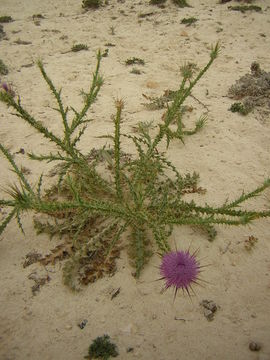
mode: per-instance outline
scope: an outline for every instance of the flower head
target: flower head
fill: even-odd
[[[1,79],[0,81],[0,91],[3,91],[7,93],[13,97],[15,96],[15,93],[10,84],[9,84],[5,82],[1,82]]]
[[[200,265],[196,257],[196,252],[192,254],[188,251],[173,251],[168,253],[163,256],[161,265],[160,266],[160,272],[163,278],[166,282],[165,286],[165,290],[171,286],[175,288],[175,297],[178,289],[181,289],[189,294],[189,290],[192,284],[197,282],[200,271]]]

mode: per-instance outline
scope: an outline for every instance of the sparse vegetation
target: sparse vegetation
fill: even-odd
[[[99,73],[102,56],[100,50],[97,55],[97,63],[89,90],[82,93],[84,101],[82,108],[77,110],[70,106],[65,107],[62,101],[61,90],[57,90],[47,74],[41,61],[37,62],[41,73],[57,103],[56,111],[60,116],[63,128],[62,136],[57,135],[48,129],[25,109],[19,96],[16,100],[7,91],[0,92],[0,100],[12,109],[13,113],[30,125],[44,137],[55,144],[56,150],[46,154],[28,153],[32,160],[59,163],[53,170],[58,180],[53,186],[43,190],[43,174],[35,187],[31,184],[6,147],[0,143],[0,149],[19,179],[18,184],[9,186],[6,190],[7,198],[0,200],[0,207],[10,209],[0,225],[0,235],[14,217],[20,229],[24,232],[21,218],[21,214],[31,210],[47,216],[43,219],[35,217],[34,225],[38,233],[46,233],[52,236],[65,236],[61,243],[45,257],[37,257],[36,261],[46,265],[57,260],[65,260],[63,271],[64,283],[73,289],[77,289],[107,274],[112,274],[116,269],[116,260],[124,244],[135,269],[134,274],[137,278],[154,251],[164,255],[171,250],[169,239],[174,227],[182,225],[190,225],[206,232],[212,241],[215,235],[215,225],[245,225],[256,219],[270,216],[270,210],[241,209],[240,205],[257,196],[270,186],[270,178],[251,192],[242,193],[235,199],[216,206],[206,205],[198,205],[192,200],[184,199],[187,193],[205,193],[198,185],[199,177],[197,173],[181,174],[160,148],[161,143],[166,143],[168,148],[173,139],[184,141],[185,137],[198,132],[205,122],[204,117],[198,120],[194,129],[188,130],[183,129],[181,108],[193,89],[218,56],[219,48],[218,44],[211,50],[209,62],[195,75],[192,66],[185,65],[181,68],[182,80],[159,124],[155,126],[151,123],[139,123],[135,135],[120,131],[124,104],[119,98],[115,103],[116,109],[113,119],[114,131],[101,137],[112,143],[99,149],[93,148],[86,153],[82,152],[78,145],[90,121],[86,116],[89,109],[97,99],[103,80]],[[123,138],[130,141],[138,153],[132,156],[126,153],[120,145]]]
[[[237,112],[241,114],[242,115],[247,115],[251,110],[252,109],[246,106],[240,102],[236,102],[232,104],[229,110],[232,112]]]
[[[263,9],[259,6],[255,5],[237,5],[235,6],[229,6],[228,8],[231,10],[235,11],[239,11],[243,13],[247,12],[248,11],[252,11],[261,12],[262,10]]]
[[[111,35],[115,35],[115,27],[114,26],[110,26],[110,33]]]
[[[134,58],[130,58],[125,61],[125,64],[128,65],[145,65],[145,64],[144,60],[136,57],[132,57]]]
[[[83,44],[76,44],[72,46],[71,51],[74,52],[78,52],[83,50],[87,50],[89,49],[87,45]]]
[[[191,7],[187,2],[186,0],[173,0],[173,3],[181,8],[187,7]]]
[[[134,68],[129,72],[136,75],[140,75],[142,73],[140,69]]]
[[[251,3],[254,1],[252,0],[234,0],[238,2]],[[233,0],[220,0],[220,2],[221,4],[230,2],[231,1]]]
[[[165,0],[150,0],[150,5],[161,5],[165,3],[167,1]]]
[[[8,73],[9,72],[7,67],[1,59],[0,60],[0,74],[3,75],[7,75]]]
[[[106,360],[110,358],[111,357],[117,357],[118,355],[118,351],[116,345],[110,341],[110,337],[108,335],[104,335],[96,338],[92,343],[89,348],[88,352],[88,356],[85,357],[90,360],[93,359],[99,359]]]
[[[10,16],[0,16],[0,23],[8,23],[13,21],[12,17]]]
[[[233,99],[238,101],[233,105],[231,111],[237,111],[244,114],[247,113],[255,108],[259,112],[269,111],[270,107],[269,103],[270,89],[270,72],[267,72],[261,69],[259,63],[253,62],[250,67],[250,73],[246,74],[237,80],[235,84],[231,86],[228,92],[228,96]],[[240,104],[239,100],[243,100]]]
[[[32,19],[35,20],[40,19],[38,20],[45,19],[45,17],[41,14],[39,12],[38,14],[34,14],[32,15]]]
[[[248,237],[248,239],[244,241],[244,246],[247,251],[251,251],[255,246],[258,241],[258,237],[257,239],[256,237],[252,235]]]
[[[190,17],[188,18],[183,18],[181,21],[181,23],[186,25],[189,26],[193,24],[199,20],[194,17]]]
[[[102,1],[100,0],[83,0],[82,3],[82,7],[85,9],[94,9],[98,8],[102,5]]]

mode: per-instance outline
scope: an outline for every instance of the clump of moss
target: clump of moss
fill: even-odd
[[[82,7],[85,9],[95,8],[99,8],[101,5],[101,0],[83,0],[82,3]]]
[[[115,344],[111,343],[110,338],[108,335],[104,335],[101,337],[97,337],[92,343],[89,348],[88,352],[88,356],[85,357],[88,359],[98,359],[106,360],[110,358],[111,357],[116,357],[118,356],[118,352],[117,348]]]
[[[255,5],[239,5],[235,6],[230,6],[229,9],[235,11],[239,11],[243,13],[245,13],[247,11],[252,11],[261,12],[262,10],[263,9],[259,6]]]
[[[189,26],[193,24],[199,20],[194,17],[190,17],[188,18],[183,18],[181,21],[181,23],[186,25]]]
[[[134,58],[130,58],[125,61],[125,64],[128,65],[143,65],[145,64],[144,60],[136,57],[132,57]]]
[[[3,75],[7,75],[8,73],[8,69],[7,67],[1,59],[0,60],[0,74]]]
[[[0,23],[8,23],[13,21],[12,17],[10,16],[0,16]]]
[[[84,44],[75,44],[77,45],[73,45],[71,49],[71,51],[76,52],[78,52],[82,50],[88,50],[88,46]]]
[[[233,103],[229,109],[230,111],[235,113],[236,112],[240,113],[242,115],[247,115],[251,110],[251,108],[245,105],[240,102],[236,102],[234,103]]]

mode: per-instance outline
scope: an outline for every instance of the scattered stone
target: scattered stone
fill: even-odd
[[[207,309],[204,309],[204,315],[207,319],[208,321],[212,321],[214,316],[214,314],[211,310]]]
[[[23,268],[25,268],[39,261],[42,257],[43,256],[35,251],[33,251],[26,254],[24,263],[23,264]]]
[[[259,351],[261,349],[261,345],[256,342],[252,341],[249,343],[249,349],[252,351]]]
[[[188,37],[188,33],[186,31],[182,31],[180,34],[180,36],[187,37]]]
[[[89,320],[85,319],[80,323],[79,322],[78,326],[80,329],[84,329],[84,328],[86,325],[88,321]]]
[[[119,295],[120,291],[121,288],[119,287],[116,291],[115,290],[111,296],[111,300],[112,300],[117,296]]]
[[[122,332],[126,334],[135,334],[137,332],[137,328],[136,325],[135,325],[131,323],[125,326],[125,327],[121,329]]]
[[[200,304],[204,309],[204,315],[207,319],[208,321],[212,321],[214,317],[214,315],[217,310],[217,306],[215,302],[211,300],[203,300]]]
[[[25,150],[22,148],[21,148],[16,152],[14,153],[16,154],[25,154]]]
[[[37,275],[35,271],[28,276],[28,279],[33,280],[35,283],[36,284],[31,287],[32,293],[34,296],[40,291],[40,287],[44,285],[51,280],[49,276],[48,275],[42,276]]]

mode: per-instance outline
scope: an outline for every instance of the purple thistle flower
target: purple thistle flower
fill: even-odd
[[[0,90],[2,89],[6,92],[13,97],[15,96],[15,93],[12,88],[11,85],[5,82],[1,82],[0,80]]]
[[[175,297],[179,288],[185,291],[190,295],[189,290],[190,288],[192,291],[192,283],[197,283],[199,272],[200,274],[200,265],[195,256],[196,256],[197,251],[192,254],[188,251],[173,251],[163,255],[162,262],[160,266],[160,272],[163,277],[161,279],[166,281],[164,290],[168,289],[171,286],[175,288]]]

